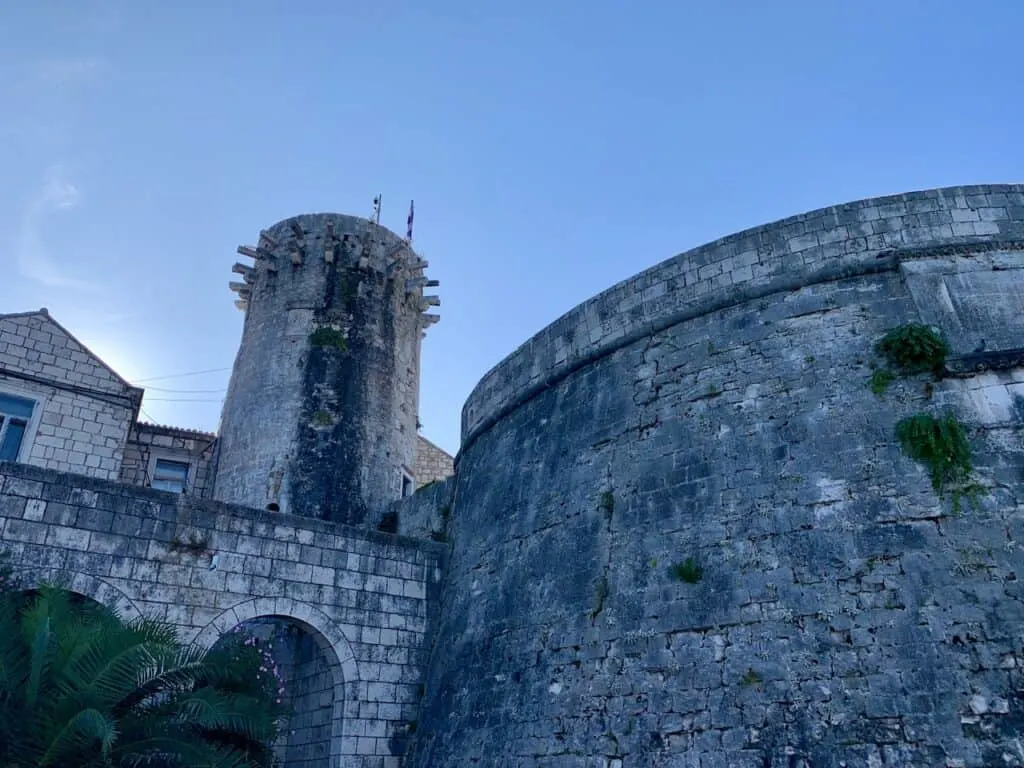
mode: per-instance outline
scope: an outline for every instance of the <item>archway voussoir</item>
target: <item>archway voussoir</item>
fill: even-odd
[[[133,621],[142,618],[142,614],[127,597],[121,596],[115,600],[114,609],[121,618],[126,621]]]
[[[304,620],[304,618],[295,615],[296,608],[300,604],[288,597],[279,596],[274,599],[274,613],[284,616],[290,616]]]
[[[252,601],[253,606],[252,608],[253,612],[251,616],[246,616],[246,619],[254,618],[258,616],[262,616],[273,615],[276,611],[276,607],[275,598],[262,597]]]
[[[211,622],[216,631],[222,635],[228,632],[241,622],[234,607],[225,610]]]
[[[22,589],[33,589],[47,583],[88,598],[107,607],[118,611],[124,619],[140,618],[143,614],[132,599],[117,587],[97,577],[82,573],[71,574],[55,569],[34,569],[21,566],[15,570],[22,582]]]

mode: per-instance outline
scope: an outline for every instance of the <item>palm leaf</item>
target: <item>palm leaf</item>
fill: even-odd
[[[96,709],[86,709],[77,713],[60,729],[39,761],[38,766],[59,766],[65,768],[71,764],[67,758],[72,755],[78,760],[98,750],[101,757],[106,758],[117,739],[117,728],[115,724]]]

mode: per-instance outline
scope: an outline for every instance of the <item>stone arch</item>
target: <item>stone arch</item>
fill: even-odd
[[[121,590],[109,582],[85,573],[73,573],[51,569],[33,569],[21,567],[15,570],[21,581],[21,586],[26,589],[33,589],[45,583],[54,584],[74,593],[88,598],[116,611],[123,620],[130,621],[144,616],[133,600]]]
[[[307,626],[326,641],[336,658],[339,678],[335,681],[340,688],[345,683],[347,688],[355,689],[354,683],[359,680],[358,667],[350,643],[341,630],[325,613],[310,605],[285,597],[272,598],[255,598],[238,604],[222,612],[197,633],[194,643],[208,649],[225,633],[246,620],[264,617],[281,616]]]
[[[234,629],[249,623],[257,623],[265,626],[267,620],[280,626],[297,628],[312,644],[304,647],[319,649],[310,652],[301,663],[305,669],[329,673],[327,680],[332,692],[328,752],[324,757],[332,768],[343,764],[342,750],[346,727],[346,704],[358,701],[358,667],[348,639],[332,620],[319,609],[292,599],[283,598],[256,598],[238,604],[224,611],[210,622],[195,637],[194,642],[201,647],[210,648]],[[280,744],[287,753],[295,744],[287,738]],[[293,757],[280,753],[285,765],[290,765]],[[300,696],[310,696],[310,690],[293,689]],[[307,653],[295,650],[296,659]],[[301,648],[301,640],[299,646],[286,645],[285,648]],[[301,765],[311,764],[300,759]],[[325,668],[317,666],[325,661]],[[322,765],[318,759],[313,765]],[[320,654],[318,663],[316,653]]]

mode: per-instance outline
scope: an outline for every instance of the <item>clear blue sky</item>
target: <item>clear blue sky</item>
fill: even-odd
[[[280,1],[8,0],[0,12],[0,312],[44,307],[132,381],[231,365],[243,322],[227,288],[236,247],[281,218],[310,210],[369,214],[373,195],[383,194],[383,222],[401,233],[410,197],[417,201],[416,241],[440,283],[442,322],[430,330],[424,348],[421,415],[425,434],[450,451],[457,450],[460,406],[481,375],[530,336],[587,297],[673,254],[742,228],[845,200],[942,185],[1024,181],[1024,79],[1019,56],[1024,20],[1022,0],[902,0],[730,2],[560,0]],[[142,382],[149,388],[143,408],[157,422],[214,430],[228,370],[203,375]]]

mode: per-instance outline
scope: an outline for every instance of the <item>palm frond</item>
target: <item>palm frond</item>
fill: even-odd
[[[100,757],[107,757],[118,736],[117,725],[96,709],[85,709],[78,712],[59,730],[42,756],[38,764],[41,768],[45,766],[58,766],[62,768],[71,764],[70,756],[74,755],[76,759],[98,752]]]

